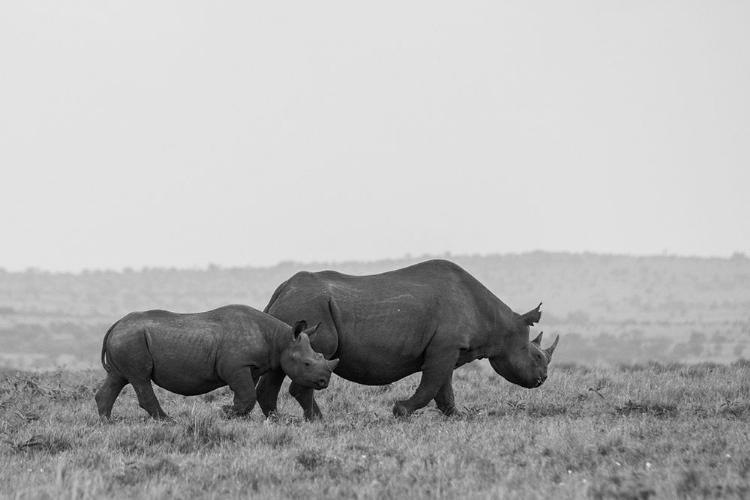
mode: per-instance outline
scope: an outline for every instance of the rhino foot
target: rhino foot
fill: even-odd
[[[224,414],[228,418],[237,418],[247,416],[250,412],[238,412],[234,409],[234,405],[223,405],[221,408]]]
[[[246,409],[236,410],[236,405],[222,405],[221,410],[227,418],[231,418],[250,417],[250,410],[252,410],[252,406],[250,409]]]
[[[393,413],[395,417],[402,418],[407,416],[411,413],[402,402],[396,402],[394,405],[393,409]]]

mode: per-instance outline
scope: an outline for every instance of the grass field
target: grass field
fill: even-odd
[[[301,420],[298,405],[283,392],[280,421],[266,422],[257,406],[249,419],[226,420],[219,407],[232,399],[226,390],[187,399],[156,390],[164,408],[178,423],[155,422],[137,405],[132,388],[127,387],[114,406],[112,422],[100,422],[92,398],[104,371],[6,372],[0,375],[0,496],[20,499],[155,498],[326,498],[596,498],[750,498],[750,363],[739,362],[731,365],[648,365],[625,367],[589,367],[552,364],[548,381],[540,389],[528,390],[513,386],[476,362],[457,371],[453,380],[461,416],[446,418],[432,405],[401,421],[391,416],[392,401],[409,396],[419,380],[417,375],[386,387],[357,386],[334,376],[330,388],[317,394],[326,420],[310,423]]]

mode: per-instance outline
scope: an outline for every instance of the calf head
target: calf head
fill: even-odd
[[[292,338],[281,354],[280,361],[282,369],[296,384],[307,388],[322,389],[328,386],[331,374],[338,364],[339,359],[327,361],[322,354],[314,351],[311,346],[309,336],[313,335],[320,325],[308,329],[305,321],[298,321],[292,328]]]
[[[496,372],[512,383],[528,388],[539,387],[547,379],[547,367],[559,340],[559,335],[551,346],[545,349],[541,348],[542,332],[533,340],[529,341],[529,327],[538,322],[541,316],[541,303],[536,308],[522,315],[515,314],[510,326],[510,331],[507,336],[502,337],[504,344],[499,355],[489,358],[490,364]]]

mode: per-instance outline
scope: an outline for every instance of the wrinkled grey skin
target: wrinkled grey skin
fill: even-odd
[[[297,384],[309,390],[326,388],[337,361],[327,361],[311,348],[309,337],[318,327],[305,330],[306,322],[298,321],[294,327],[248,306],[232,305],[210,311],[194,314],[179,314],[158,310],[131,313],[114,324],[105,335],[102,350],[102,364],[108,376],[95,395],[99,415],[109,419],[114,402],[125,385],[132,384],[141,407],[156,419],[169,419],[156,398],[151,383],[181,395],[198,395],[228,385],[234,393],[234,404],[223,408],[228,415],[245,415],[251,411],[256,401],[255,384],[263,373],[274,369],[286,374]]]
[[[391,272],[368,276],[350,276],[331,271],[314,273],[300,272],[278,287],[264,311],[286,322],[298,314],[321,325],[312,341],[313,348],[328,358],[338,357],[340,362],[334,373],[348,380],[365,385],[387,385],[420,370],[423,377],[412,398],[394,403],[393,413],[397,416],[405,416],[435,400],[438,408],[448,416],[456,411],[452,383],[453,369],[476,359],[488,358],[494,370],[509,381],[527,388],[539,387],[547,377],[547,367],[559,338],[547,349],[541,349],[541,333],[534,341],[529,341],[529,327],[540,320],[540,306],[522,315],[515,313],[478,281],[457,265],[444,260],[433,260]],[[279,391],[285,374],[277,368],[262,376],[256,388],[261,409],[267,416],[275,412]],[[323,417],[311,391],[292,382],[289,390],[302,407],[306,419]]]

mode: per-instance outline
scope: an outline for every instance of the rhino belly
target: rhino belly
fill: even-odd
[[[182,395],[195,395],[204,394],[220,387],[227,385],[219,376],[215,368],[214,357],[198,351],[182,352],[169,351],[171,352],[152,352],[153,366],[151,378],[155,384],[169,391]]]
[[[185,370],[176,371],[174,370],[159,370],[155,368],[152,377],[153,382],[160,387],[174,393],[187,396],[204,394],[224,386],[228,384],[217,377],[207,377]]]
[[[339,365],[334,372],[339,376],[353,382],[365,385],[384,385],[392,383],[421,370],[421,362],[417,360],[406,360],[394,358],[385,358],[374,356],[347,355],[341,352]]]

